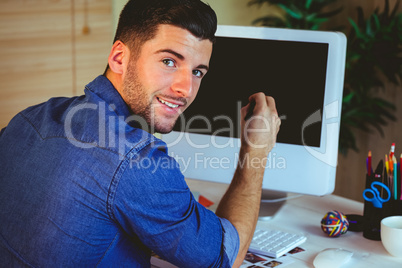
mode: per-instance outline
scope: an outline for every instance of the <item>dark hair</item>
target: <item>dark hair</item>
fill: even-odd
[[[173,25],[187,30],[200,39],[207,39],[214,43],[215,39],[215,34],[217,26],[217,20],[216,15],[210,6],[199,0],[129,0],[121,12],[119,22],[114,41],[119,40],[131,46],[137,46],[133,49],[138,49],[144,42],[153,38],[155,34],[158,25],[163,24]]]

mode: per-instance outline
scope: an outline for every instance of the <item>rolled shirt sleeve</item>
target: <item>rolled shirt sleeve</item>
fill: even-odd
[[[226,219],[222,218],[219,218],[221,222],[223,230],[224,235],[223,238],[223,242],[225,250],[225,252],[228,258],[230,263],[230,267],[232,267],[235,260],[238,254],[239,248],[239,237],[238,233],[236,229],[232,224],[231,222]]]

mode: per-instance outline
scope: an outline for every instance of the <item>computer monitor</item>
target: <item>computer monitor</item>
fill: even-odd
[[[275,98],[278,112],[282,122],[276,145],[268,156],[263,185],[263,189],[289,193],[297,193],[320,196],[332,193],[334,189],[336,172],[346,49],[346,38],[342,33],[332,32],[237,26],[220,26],[217,32],[217,40],[214,46],[208,73],[204,78],[195,101],[179,119],[174,131],[161,137],[168,145],[170,155],[174,157],[180,165],[183,173],[187,178],[225,183],[230,183],[236,167],[240,145],[239,134],[239,118],[240,108],[248,103],[248,97],[256,92],[262,91]]]

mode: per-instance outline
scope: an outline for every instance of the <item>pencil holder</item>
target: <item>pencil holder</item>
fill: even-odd
[[[402,215],[402,200],[395,200],[391,198],[392,199],[385,203],[384,202],[383,208],[383,212],[382,218],[383,218],[391,216]]]
[[[381,240],[380,231],[381,221],[383,217],[382,214],[382,209],[373,207],[370,211],[370,213],[364,216],[364,222],[363,237],[368,238],[366,239],[374,240],[378,241]]]
[[[368,217],[372,212],[374,208],[373,204],[370,202],[366,200],[364,200],[364,208],[363,215],[364,217]],[[369,189],[371,186],[372,181],[374,180],[374,176],[372,174],[371,176],[367,175],[366,176],[366,180],[365,189]]]
[[[397,181],[393,180],[392,183],[389,179],[387,183],[388,183],[392,189],[392,194],[390,199],[388,202],[384,203],[383,210],[383,218],[390,216],[402,215],[402,208],[401,187],[401,183],[399,179]],[[400,178],[401,174],[400,173],[400,169],[398,169],[397,174],[397,178]],[[396,181],[396,185],[395,187],[395,183]]]
[[[390,179],[385,169],[383,175],[376,174],[366,175],[366,179],[365,192],[363,192],[364,200],[364,208],[363,217],[364,221],[363,226],[363,236],[368,239],[375,240],[381,240],[380,231],[382,219],[391,216],[402,215],[401,187],[398,183],[396,188],[394,183],[393,185],[393,180]],[[397,179],[400,177],[400,173],[398,169]],[[388,190],[384,189],[388,187]]]
[[[393,214],[397,204],[389,203],[391,196],[391,192],[387,186],[384,182],[384,178],[381,173],[377,171],[376,174],[366,175],[366,186],[363,194],[365,202],[364,201],[363,224],[363,236],[368,239],[377,241],[381,240],[380,230],[381,226],[381,220],[389,214]]]
[[[364,218],[363,227],[363,237],[364,237],[371,240],[381,240],[380,235],[380,225],[383,215],[383,213],[382,208],[376,208],[373,204],[373,203],[366,200],[364,202],[363,220]],[[374,174],[370,175],[372,176],[366,175],[366,182],[365,189],[370,189],[371,185],[375,178],[374,179]]]

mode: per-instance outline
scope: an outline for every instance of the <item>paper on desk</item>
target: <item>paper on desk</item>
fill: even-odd
[[[195,199],[196,200],[202,205],[207,208],[208,208],[214,204],[215,203],[211,201],[202,195],[198,192],[194,192],[196,191],[192,192],[193,195]]]

